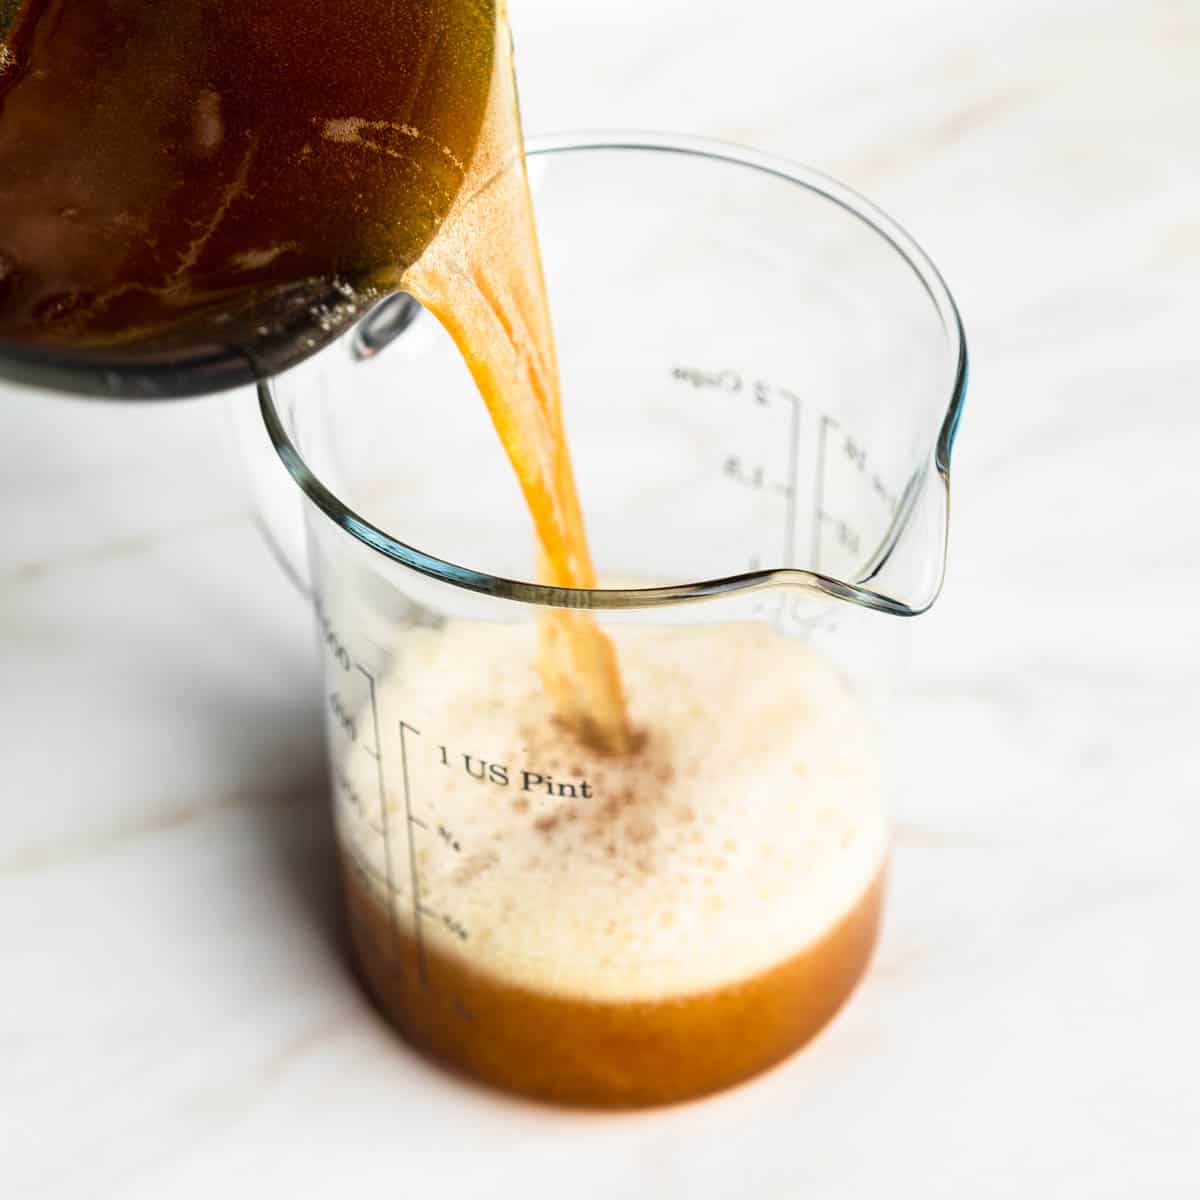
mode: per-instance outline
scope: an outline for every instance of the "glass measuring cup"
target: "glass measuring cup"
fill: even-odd
[[[879,924],[889,839],[878,729],[905,622],[936,599],[944,572],[950,454],[966,386],[966,349],[958,313],[940,276],[911,239],[868,203],[825,177],[749,152],[703,142],[620,136],[534,142],[528,161],[558,341],[570,442],[602,589],[583,593],[538,587],[529,518],[466,368],[437,322],[401,298],[305,365],[260,388],[261,419],[246,405],[234,412],[259,502],[281,539],[283,560],[313,594],[323,661],[336,821],[351,939],[364,978],[383,1012],[413,1044],[494,1084],[556,1101],[611,1105],[662,1103],[702,1094],[751,1076],[795,1050],[832,1018],[865,969]],[[557,727],[534,670],[537,619],[558,609],[589,615],[612,637],[640,747],[627,759],[605,758]]]

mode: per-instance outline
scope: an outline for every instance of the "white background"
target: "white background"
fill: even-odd
[[[979,4],[794,4],[776,0],[512,0],[528,129],[649,127],[735,139],[815,165],[870,195],[922,241],[957,293],[971,337],[975,374],[955,463],[952,559],[944,600],[919,626],[915,677],[905,717],[911,789],[896,862],[892,923],[866,987],[814,1047],[765,1079],[713,1101],[655,1114],[595,1118],[516,1104],[440,1075],[391,1036],[361,998],[338,947],[312,634],[307,615],[258,541],[212,403],[122,408],[7,391],[0,395],[0,1192],[7,1197],[375,1196],[770,1197],[1195,1197],[1200,1191],[1197,783],[1200,389],[1200,9],[1193,0],[1016,0]]]

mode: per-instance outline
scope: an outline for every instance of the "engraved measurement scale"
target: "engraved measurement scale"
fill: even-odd
[[[327,697],[327,724],[335,766],[334,785],[340,802],[355,810],[382,847],[382,862],[372,860],[352,837],[343,839],[343,848],[364,883],[372,881],[386,892],[394,939],[399,935],[397,904],[401,901],[392,824],[397,814],[393,812],[385,770],[377,672],[367,668],[351,654],[346,638],[336,629],[318,601],[316,611],[323,650],[331,661],[329,677],[333,682]],[[440,917],[422,903],[416,844],[417,830],[428,832],[433,826],[414,811],[408,756],[410,739],[421,735],[416,728],[401,721],[397,729],[402,760],[403,818],[407,827],[407,861],[401,865],[407,874],[413,933],[421,979],[426,980],[423,921]],[[375,796],[367,799],[356,789],[345,766],[351,755],[365,755],[374,762]],[[457,926],[465,940],[466,929]]]
[[[370,742],[366,741],[358,719],[348,716],[349,707],[343,694],[335,688],[329,695],[331,737],[335,743],[334,762],[344,762],[347,754],[364,754],[373,760],[377,792],[368,809],[366,800],[356,792],[345,770],[338,769],[334,781],[341,800],[357,810],[382,847],[383,863],[373,861],[352,838],[344,839],[343,848],[365,883],[372,880],[385,890],[394,941],[399,939],[398,905],[404,901],[398,873],[405,873],[418,969],[423,983],[428,984],[425,954],[425,921],[437,921],[464,942],[470,938],[466,926],[452,914],[436,911],[423,902],[416,840],[422,833],[438,839],[452,852],[461,853],[461,845],[450,830],[422,817],[416,810],[410,755],[415,749],[413,740],[422,737],[419,729],[401,720],[395,732],[401,751],[402,779],[398,781],[403,801],[402,813],[394,813],[383,761],[377,675],[350,657],[322,613],[319,618],[326,635],[326,644],[336,643],[335,660],[363,680],[366,692],[365,707],[359,710],[370,725]],[[407,855],[397,864],[393,822],[400,815],[406,826]]]
[[[331,742],[338,815],[346,805],[372,836],[372,845],[366,847],[348,829],[340,840],[344,853],[364,884],[373,884],[386,895],[393,940],[399,945],[403,923],[412,938],[421,983],[430,986],[425,954],[431,924],[463,946],[471,941],[470,922],[443,897],[435,904],[421,870],[422,855],[432,853],[468,860],[472,848],[457,831],[436,817],[436,795],[429,795],[429,782],[442,770],[461,772],[493,790],[503,789],[528,797],[593,799],[595,794],[588,780],[555,778],[524,762],[515,764],[488,761],[463,751],[458,737],[452,746],[438,741],[407,721],[384,713],[378,689],[382,671],[369,669],[351,653],[346,639],[318,603],[318,622],[332,682],[327,695],[327,725]],[[358,636],[379,661],[386,661],[386,652],[359,632]],[[365,756],[371,763],[370,771],[353,769],[355,756]],[[398,755],[383,754],[389,732]],[[398,756],[400,770],[389,779],[385,758],[395,767]],[[371,795],[363,795],[362,779],[372,779]],[[456,1010],[469,1019],[461,1004],[455,999]],[[397,822],[401,822],[405,835],[398,838]]]
[[[765,541],[750,554],[745,567],[752,572],[782,567],[806,569],[850,580],[868,574],[869,551],[877,556],[901,507],[901,490],[892,483],[887,465],[877,463],[863,442],[841,420],[820,409],[793,389],[731,368],[715,370],[677,365],[671,372],[672,379],[704,395],[709,403],[740,404],[743,410],[735,444],[726,447],[719,468],[736,502],[754,492],[757,511],[742,518],[741,528],[763,528]]]

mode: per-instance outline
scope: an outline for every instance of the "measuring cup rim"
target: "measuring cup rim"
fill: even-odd
[[[566,589],[500,577],[449,562],[399,540],[355,512],[320,480],[293,442],[275,403],[272,378],[258,384],[259,410],[276,453],[302,492],[327,518],[364,545],[395,563],[452,586],[528,605],[581,610],[641,609],[707,600],[787,586],[808,588],[889,615],[916,616],[930,608],[941,589],[941,582],[918,608],[867,587],[891,554],[925,483],[924,477],[911,481],[892,527],[865,577],[852,584],[812,571],[789,568],[757,571],[692,583],[637,589]],[[714,139],[649,132],[601,131],[546,135],[526,139],[526,158],[573,152],[625,150],[691,156],[763,172],[805,188],[840,206],[882,236],[909,265],[937,310],[956,358],[946,411],[932,454],[939,486],[948,489],[951,454],[965,402],[968,374],[968,351],[961,316],[946,283],[928,256],[904,229],[863,196],[824,173],[754,149]]]

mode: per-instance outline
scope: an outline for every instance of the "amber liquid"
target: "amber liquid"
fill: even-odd
[[[521,485],[535,528],[539,577],[558,588],[592,588],[596,583],[564,433],[554,345],[523,159],[506,21],[491,0],[278,0],[31,0],[12,17],[12,0],[0,0],[0,34],[9,16],[0,62],[0,340],[63,348],[176,346],[212,335],[249,344],[272,322],[336,285],[355,298],[404,285],[443,321],[470,367]],[[836,1012],[864,968],[877,927],[880,883],[822,941],[765,974],[715,992],[649,1003],[597,1003],[514,988],[479,973],[464,959],[427,951],[421,978],[412,941],[349,869],[346,884],[352,935],[365,978],[384,1012],[417,1045],[502,1086],[558,1100],[590,1104],[641,1104],[681,1099],[743,1079],[796,1049]],[[541,633],[540,672],[561,722],[599,755],[635,752],[613,647],[589,614],[547,610]],[[464,1005],[480,1016],[464,1027]]]
[[[437,238],[404,276],[405,287],[439,317],[467,362],[516,474],[536,532],[540,581],[554,587],[591,589],[597,586],[564,428],[554,339],[523,155],[520,122],[507,30],[500,28],[496,50],[496,74],[472,171]],[[588,743],[612,753],[626,753],[637,740],[628,725],[616,657],[610,642],[589,614],[546,609],[541,616],[541,674],[560,718]]]
[[[382,1010],[415,1045],[442,1061],[497,1086],[543,1100],[579,1106],[618,1108],[671,1104],[733,1086],[782,1061],[815,1036],[841,1008],[866,969],[878,934],[885,882],[882,870],[853,908],[817,942],[765,972],[712,990],[632,1003],[595,1000],[516,986],[473,967],[468,958],[419,947],[404,929],[398,933],[386,909],[347,858],[342,861],[342,876],[351,934],[361,974]]]

